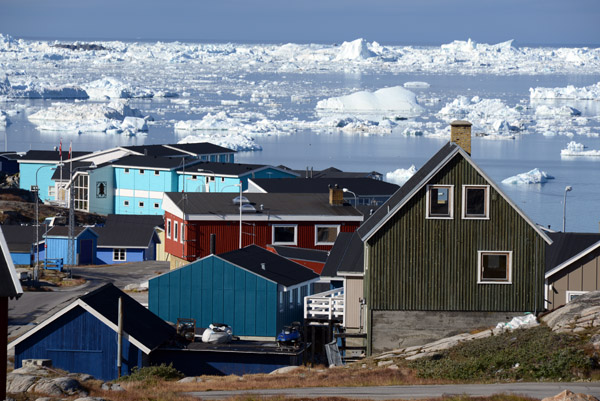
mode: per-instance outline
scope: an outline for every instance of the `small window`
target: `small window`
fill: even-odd
[[[221,177],[221,182],[225,182],[225,177]]]
[[[126,207],[130,206],[129,205],[129,200],[124,200],[123,202],[123,206]]]
[[[145,174],[145,170],[144,169],[140,169],[139,172],[140,175],[144,175]]]
[[[462,206],[463,214],[463,218],[468,219],[485,219],[489,218],[489,186],[463,186],[463,208]]]
[[[487,283],[510,284],[512,280],[511,274],[512,266],[512,252],[508,251],[479,251],[478,254],[479,258],[478,265],[479,274],[478,275],[478,283]]]
[[[452,218],[453,202],[453,187],[451,186],[432,185],[427,187],[427,218],[450,219]]]
[[[209,179],[211,181],[215,181],[215,176],[211,176],[206,178]]]
[[[160,207],[159,203],[155,202],[153,205],[155,209],[158,209]]]
[[[297,225],[274,225],[272,229],[272,243],[276,245],[280,244],[281,245],[297,245]]]
[[[197,180],[197,175],[192,175],[191,178],[191,180]]]
[[[568,303],[572,301],[576,298],[582,295],[587,293],[587,291],[566,291],[566,303]]]
[[[167,219],[167,234],[166,232],[167,238],[171,238],[171,220],[169,219]]]
[[[129,174],[130,170],[129,172],[129,168],[125,168],[124,171],[125,174]]]
[[[126,261],[126,249],[121,249],[115,248],[113,251],[113,261]]]
[[[178,241],[178,236],[179,226],[177,221],[175,221],[174,224],[174,240],[177,241]]]
[[[339,225],[315,225],[315,245],[332,245],[335,241],[338,235],[340,227]]]
[[[49,186],[48,189],[48,197],[55,197],[56,195],[56,190],[55,186]]]
[[[144,206],[144,202],[143,201],[139,201],[141,202],[138,202],[138,206],[141,208],[145,207]]]

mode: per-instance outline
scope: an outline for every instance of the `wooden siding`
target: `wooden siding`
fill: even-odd
[[[234,335],[243,336],[275,336],[277,332],[277,307],[278,297],[276,284],[215,257],[209,257],[149,280],[149,309],[160,317],[167,321],[176,322],[178,318],[194,318],[198,327],[206,327],[215,322],[229,324],[233,329]]]
[[[600,289],[600,250],[597,250],[581,259],[576,261],[548,279],[547,284],[552,285],[553,289],[548,289],[547,299],[549,302],[548,309],[555,309],[565,304],[567,300],[566,295],[567,291],[583,291],[588,292]]]
[[[203,221],[199,222],[190,222],[185,225],[185,252],[187,260],[192,261],[209,255],[210,247],[210,234],[216,234],[216,255],[238,249],[239,249],[239,221]],[[297,247],[322,250],[331,250],[332,245],[315,245],[315,224],[325,224],[340,225],[340,232],[353,232],[358,228],[359,222],[342,223],[325,221],[315,222],[302,222],[286,221],[274,223],[266,222],[246,222],[242,221],[242,247],[254,244],[264,248],[272,243],[272,225],[283,224],[297,225]],[[165,238],[165,249],[167,253],[180,257],[184,251],[184,246],[179,239],[176,243],[172,238]],[[165,213],[165,228],[167,219],[171,219],[173,227],[176,220],[180,226],[181,220],[169,213]]]
[[[467,220],[461,218],[462,198],[462,185],[488,185],[486,181],[461,155],[456,155],[428,184],[454,185],[453,200],[453,219],[426,219],[426,185],[368,241],[367,257],[366,286],[370,310],[500,311],[540,311],[543,307],[544,259],[544,241],[528,223],[490,185],[490,220]],[[512,251],[512,284],[478,284],[478,251]]]
[[[361,316],[361,305],[360,301],[363,297],[363,277],[354,277],[350,276],[345,278],[344,293],[345,291],[345,302],[344,306],[345,310],[345,327],[358,329],[362,327]]]
[[[77,307],[59,318],[43,329],[15,346],[15,368],[21,368],[23,359],[51,359],[54,367],[77,373],[86,373],[102,380],[113,380],[117,378],[117,333],[82,308]],[[141,352],[125,338],[123,338],[123,358],[122,375],[128,375],[134,366],[141,367],[142,361]]]

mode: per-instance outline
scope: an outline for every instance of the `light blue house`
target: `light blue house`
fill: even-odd
[[[195,318],[197,327],[208,327],[211,323],[218,322],[226,324],[232,327],[234,335],[245,337],[275,337],[284,326],[303,319],[303,297],[311,294],[313,284],[318,278],[317,274],[305,267],[255,245],[218,255],[211,255],[197,261],[156,277],[149,281],[149,309],[163,319],[175,322],[179,318]]]
[[[248,189],[248,180],[252,178],[297,178],[299,174],[290,170],[286,170],[282,168],[264,165],[229,163],[203,162],[192,166],[178,169],[178,191],[191,192],[239,192],[239,183],[242,182],[242,190]]]
[[[97,239],[98,237],[97,233],[88,227],[74,227],[75,265],[96,264]],[[65,265],[70,264],[69,249],[68,226],[54,226],[45,235],[47,259],[62,259]]]
[[[35,261],[38,254],[35,241],[39,241],[39,257],[42,262],[45,257],[45,242],[43,236],[45,232],[45,226],[40,225],[36,238],[35,226],[3,225],[2,230],[4,233],[13,263],[13,264],[31,266]]]

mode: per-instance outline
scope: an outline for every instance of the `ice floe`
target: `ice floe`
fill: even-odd
[[[126,101],[115,100],[107,104],[54,103],[49,107],[27,116],[29,120],[41,131],[63,131],[75,133],[94,132],[104,132],[134,134],[138,132],[147,130],[146,121],[151,117],[143,115],[138,109],[131,108]]]
[[[550,179],[554,179],[554,177],[541,170],[537,168],[535,168],[527,172],[518,174],[514,176],[502,180],[503,184],[519,185],[536,184],[541,184],[545,183]]]
[[[248,136],[239,134],[201,134],[199,135],[189,135],[177,142],[180,143],[193,143],[208,142],[216,145],[221,146],[237,151],[259,151],[263,148],[255,142],[254,139]]]
[[[530,99],[558,99],[581,100],[600,100],[600,82],[586,87],[576,87],[572,85],[560,88],[545,88],[541,87],[535,88],[530,88]]]
[[[100,100],[126,98],[141,98],[164,97],[173,97],[177,95],[173,92],[163,91],[155,92],[149,89],[133,88],[132,86],[112,77],[105,77],[83,85],[83,88],[91,100]]]
[[[393,183],[400,185],[404,185],[417,171],[416,167],[413,165],[407,169],[401,169],[401,168],[391,172],[387,172],[385,176],[385,181]]]
[[[557,116],[563,117],[580,116],[581,112],[573,107],[567,106],[555,107],[544,105],[536,107],[535,112],[537,117],[547,118],[551,118]]]
[[[600,157],[600,150],[584,150],[587,148],[583,144],[575,142],[576,141],[572,141],[567,144],[567,148],[561,150],[561,157],[576,157],[580,156],[587,157]]]
[[[402,85],[406,88],[420,88],[418,89],[429,88],[430,86],[430,84],[426,82],[418,81],[410,81],[412,82],[407,82]]]
[[[346,96],[337,97],[321,100],[317,103],[316,109],[320,111],[334,112],[352,114],[370,114],[388,116],[393,118],[404,117],[410,117],[418,115],[424,110],[418,103],[414,93],[400,86],[386,88],[380,89],[374,92],[364,91],[356,92]]]

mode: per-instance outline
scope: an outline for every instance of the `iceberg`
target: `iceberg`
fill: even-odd
[[[0,111],[0,130],[4,130],[7,126],[9,123],[8,115],[5,111],[1,110]]]
[[[412,82],[407,82],[402,85],[406,88],[429,88],[430,86],[430,84],[426,82],[418,81],[410,81]]]
[[[263,148],[255,142],[253,138],[247,136],[233,133],[235,134],[213,135],[189,135],[177,142],[181,144],[190,143],[194,143],[207,142],[237,151],[259,151]]]
[[[566,87],[552,88],[545,88],[541,87],[529,89],[530,93],[530,99],[558,99],[581,100],[600,100],[600,82],[596,83],[596,84],[580,88],[570,85]]]
[[[535,111],[536,116],[544,118],[549,117],[551,118],[557,116],[567,117],[574,116],[580,116],[581,112],[578,110],[569,106],[553,107],[545,105],[542,105],[535,108],[537,109]]]
[[[95,100],[117,99],[132,98],[151,98],[156,95],[149,89],[134,89],[129,85],[124,83],[117,79],[110,77],[106,77],[101,79],[93,81],[87,84],[83,85],[83,87],[90,99]],[[160,93],[163,97],[168,96],[168,93]]]
[[[414,93],[400,86],[386,88],[380,89],[374,92],[365,91],[361,91],[345,96],[337,97],[321,100],[317,103],[316,109],[331,112],[356,113],[360,114],[365,113],[370,114],[391,115],[394,117],[412,117],[421,114],[423,109],[418,103]]]
[[[588,157],[600,157],[600,150],[585,150],[586,147],[583,144],[572,141],[567,144],[567,148],[561,150],[561,157],[583,156]]]
[[[407,169],[398,169],[394,171],[386,173],[385,177],[385,181],[397,184],[401,186],[405,184],[416,172],[417,170],[413,164],[412,166]]]
[[[377,55],[369,49],[365,40],[361,38],[350,42],[344,42],[341,46],[338,54],[335,59],[338,60],[363,60],[371,57],[375,57]]]
[[[550,179],[554,179],[554,177],[550,175],[545,172],[538,169],[539,168],[535,168],[530,171],[513,176],[502,180],[502,184],[518,185],[537,184],[541,184],[546,183]]]

